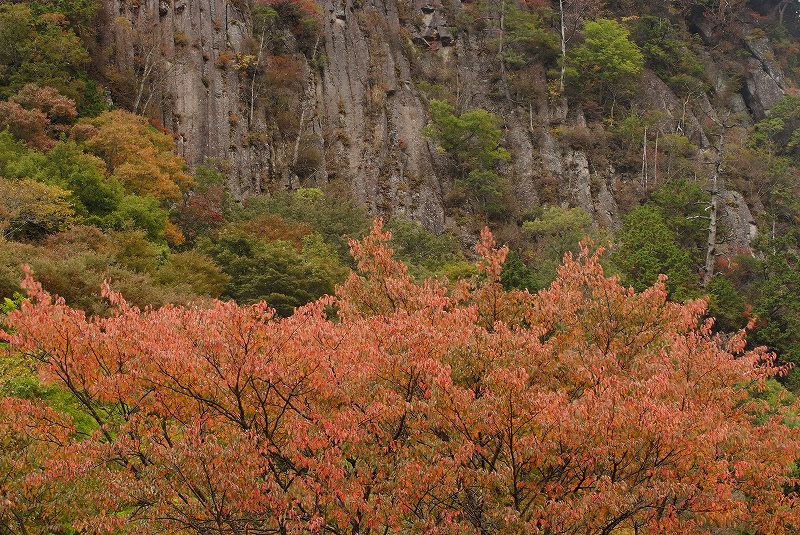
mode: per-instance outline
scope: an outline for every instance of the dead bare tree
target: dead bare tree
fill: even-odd
[[[308,114],[312,111],[311,108],[313,105],[313,92],[314,88],[313,77],[313,73],[309,71],[307,77],[304,93],[301,102],[301,112],[297,136],[295,140],[292,156],[292,166],[297,165],[300,144]],[[312,57],[316,56],[317,50],[322,36],[318,35],[312,53]]]
[[[645,126],[643,135],[642,148],[643,146],[642,155],[641,182],[642,191],[646,192],[648,185],[648,173],[649,169],[648,152],[648,128],[646,124]]]
[[[717,127],[718,131],[716,136],[717,140],[710,148],[713,155],[709,163],[711,167],[711,173],[708,184],[709,201],[705,209],[708,223],[705,257],[703,269],[702,286],[707,287],[714,275],[714,269],[718,252],[718,246],[722,244],[719,239],[719,227],[720,201],[725,189],[724,184],[723,165],[725,158],[727,132],[735,125],[730,122],[730,116],[720,119],[712,113],[705,113],[706,117]]]
[[[117,68],[127,82],[122,85],[129,85],[129,91],[123,91],[129,95],[129,108],[136,114],[146,114],[154,98],[163,93],[168,80],[173,70],[173,66],[167,59],[158,26],[155,22],[149,24],[135,25],[128,19],[121,17],[115,20],[115,31],[121,48],[126,51],[126,55],[117,57]]]
[[[724,131],[719,136],[718,144],[714,148],[715,156],[713,164],[713,169],[710,181],[710,201],[707,210],[709,214],[708,219],[708,229],[702,286],[706,288],[713,277],[718,242],[717,238],[718,230],[719,201],[720,195],[724,140]]]
[[[158,92],[163,90],[164,85],[172,69],[171,65],[168,64],[161,54],[161,48],[159,44],[152,44],[142,49],[139,55],[141,61],[137,61],[136,76],[138,80],[137,88],[135,98],[132,107],[134,113],[145,114],[153,98]]]
[[[559,90],[562,95],[564,91],[564,80],[566,69],[566,41],[565,20],[564,5],[563,0],[559,0],[560,22],[561,48],[561,60],[560,81]]]
[[[778,20],[781,25],[783,25],[785,21],[787,11],[791,6],[795,6],[793,10],[795,15],[800,15],[800,3],[796,0],[781,0],[775,5],[773,9],[773,13],[777,15]]]

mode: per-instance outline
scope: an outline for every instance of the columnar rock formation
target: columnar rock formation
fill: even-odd
[[[496,73],[496,53],[488,51],[485,32],[458,31],[453,20],[462,8],[460,0],[326,0],[322,6],[320,34],[310,54],[300,55],[303,74],[295,108],[287,111],[296,115],[293,131],[283,130],[274,113],[252,96],[247,67],[241,64],[260,38],[253,34],[250,8],[245,0],[105,0],[111,23],[107,38],[114,46],[111,60],[121,71],[136,62],[141,85],[139,108],[156,117],[175,134],[181,152],[193,167],[213,158],[226,164],[232,189],[238,196],[340,180],[377,213],[404,213],[437,232],[448,226],[446,199],[450,186],[444,160],[420,134],[427,121],[427,107],[417,84],[421,73],[453,89],[463,107],[484,107],[504,119],[504,143],[513,155],[506,170],[522,209],[537,202],[569,202],[588,210],[600,224],[617,226],[620,216],[616,201],[621,178],[611,163],[594,159],[584,148],[558,135],[559,127],[585,128],[582,110],[562,100],[554,104],[549,97],[543,68],[534,82],[540,97],[524,105],[504,97]],[[694,144],[711,151],[713,144],[704,129],[708,117],[733,117],[743,129],[759,119],[785,94],[788,85],[772,55],[770,41],[755,31],[743,41],[751,59],[742,91],[732,91],[725,109],[716,109],[705,95],[691,108],[653,73],[645,73],[643,88],[654,109],[663,110],[664,128],[686,134]],[[741,195],[723,188],[723,220],[733,227],[731,237],[745,248],[752,235],[752,216]],[[731,84],[706,54],[706,69],[715,79],[713,91],[722,95]]]

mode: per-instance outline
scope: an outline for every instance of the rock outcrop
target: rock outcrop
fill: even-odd
[[[744,94],[746,100],[756,119],[763,119],[771,108],[787,94],[788,86],[780,66],[775,59],[770,41],[762,32],[753,30],[745,37],[744,42],[752,56],[748,60],[748,74]]]
[[[251,12],[244,0],[105,0],[106,10],[114,21],[110,35],[114,53],[111,60],[122,70],[138,62],[137,70],[152,46],[154,68],[163,71],[159,86],[148,92],[147,111],[175,133],[181,155],[194,167],[211,158],[226,163],[232,190],[237,196],[341,180],[376,213],[403,213],[437,232],[450,225],[444,203],[451,185],[442,158],[420,134],[427,121],[427,105],[416,81],[429,78],[449,87],[464,107],[483,107],[503,117],[505,124],[504,142],[513,156],[505,171],[521,209],[539,202],[569,202],[592,213],[600,225],[619,225],[617,193],[622,178],[608,162],[596,161],[584,150],[567,145],[552,131],[556,126],[581,127],[583,114],[561,102],[549,103],[543,69],[538,83],[542,97],[526,106],[503,96],[504,80],[498,80],[496,53],[488,52],[484,42],[493,36],[456,28],[460,0],[326,0],[322,6],[319,37],[314,46],[315,62],[302,58],[303,81],[293,109],[283,111],[295,115],[296,132],[282,131],[276,115],[250,95],[248,72],[242,63],[253,47]],[[709,57],[703,56],[717,94],[728,92],[728,111],[759,120],[786,93],[788,84],[773,56],[768,39],[752,31],[744,42],[752,58],[742,92],[728,91],[731,85]],[[704,115],[720,116],[706,97],[695,107],[676,95],[657,75],[647,72],[643,81],[644,94],[654,109],[663,111],[663,131],[683,133],[701,148],[711,145],[704,127]],[[726,220],[738,242],[746,243],[752,236],[752,217],[738,192],[725,192]],[[541,198],[555,184],[556,198]]]
[[[226,0],[146,0],[142,1],[106,0],[105,7],[110,20],[109,37],[113,52],[111,61],[119,72],[130,72],[138,94],[134,102],[135,112],[147,111],[156,116],[163,125],[174,132],[180,153],[194,167],[211,158],[228,159],[236,168],[234,176],[255,162],[242,160],[242,155],[230,156],[241,147],[241,138],[246,132],[246,127],[231,122],[241,111],[238,73],[224,63],[232,57],[232,51],[240,50],[250,31],[247,11]]]

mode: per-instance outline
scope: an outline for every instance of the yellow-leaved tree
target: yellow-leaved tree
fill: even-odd
[[[176,154],[174,141],[170,135],[161,132],[149,124],[146,118],[121,110],[115,110],[84,121],[97,129],[88,136],[85,144],[91,151],[104,160],[115,177],[120,180],[128,191],[137,195],[152,197],[164,202],[178,201],[195,180],[186,171],[186,163],[183,158]]]

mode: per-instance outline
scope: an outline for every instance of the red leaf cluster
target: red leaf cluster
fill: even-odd
[[[29,83],[7,101],[0,101],[0,129],[8,128],[14,136],[24,141],[33,148],[41,150],[48,150],[56,144],[59,136],[69,130],[69,125],[77,116],[77,110],[74,102],[51,87],[40,87]]]
[[[577,259],[567,256],[552,287],[538,294],[504,291],[498,279],[507,250],[497,248],[486,231],[479,246],[481,277],[451,290],[437,281],[415,283],[387,246],[388,235],[378,223],[365,241],[351,245],[359,268],[337,292],[281,320],[264,304],[245,307],[220,301],[207,308],[170,306],[141,312],[106,287],[105,293],[118,309],[110,318],[89,318],[44,292],[29,276],[25,282],[31,300],[7,317],[9,347],[39,359],[41,379],[71,391],[100,426],[92,437],[73,440],[39,476],[89,481],[83,492],[95,506],[76,509],[75,525],[91,531],[242,533],[610,533],[614,532],[695,533],[727,527],[764,533],[787,533],[798,527],[799,518],[791,471],[800,451],[797,432],[783,423],[788,416],[747,393],[778,372],[766,351],[746,351],[743,332],[726,340],[713,335],[701,301],[683,305],[667,302],[663,282],[638,295],[604,274],[597,257],[585,249]],[[38,430],[46,430],[47,422],[32,412]]]
[[[319,16],[321,9],[316,0],[256,0],[256,3],[271,6],[280,9],[289,9],[295,11],[300,14],[311,16]]]

